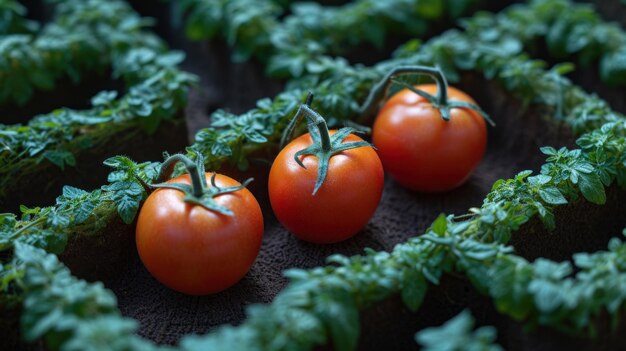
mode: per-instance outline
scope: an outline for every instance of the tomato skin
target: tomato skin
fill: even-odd
[[[235,284],[247,273],[257,256],[260,249],[264,228],[261,208],[252,194],[245,188],[232,193],[222,194],[215,197],[215,202],[233,211],[233,216],[227,216],[200,206],[183,202],[184,194],[180,191],[162,187],[153,192],[147,199],[141,209],[136,230],[136,244],[141,259],[148,271],[159,281],[170,288],[180,292],[192,295],[203,295],[221,291]],[[222,187],[237,186],[238,182],[226,176],[217,174],[215,179],[218,186]],[[190,176],[186,174],[166,182],[191,184]],[[211,173],[205,173],[209,185]]]
[[[269,193],[271,205],[278,220],[293,234],[300,239],[314,243],[335,243],[353,236],[365,226],[375,211],[381,198],[384,182],[384,174],[380,160],[372,147],[361,147],[340,152],[330,158],[328,173],[323,184],[316,194],[312,194],[317,177],[318,161],[317,156],[307,155],[300,157],[306,169],[297,164],[294,159],[294,153],[311,145],[312,141],[308,133],[295,139],[278,154],[271,168],[269,178]],[[343,142],[362,141],[359,137],[351,134]],[[330,131],[331,136],[337,131]]]
[[[412,190],[424,192],[435,192],[448,191],[461,185],[468,179],[483,157],[487,142],[487,130],[485,121],[481,115],[474,110],[455,108],[451,109],[450,121],[443,120],[440,113],[429,101],[405,88],[387,101],[380,111],[374,123],[372,140],[377,149],[386,171],[400,184]],[[461,100],[477,105],[473,99],[461,91],[452,87],[448,87],[448,100]],[[435,84],[416,85],[417,89],[435,95],[437,88]]]

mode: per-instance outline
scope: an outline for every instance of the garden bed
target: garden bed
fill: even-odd
[[[349,255],[361,254],[364,247],[389,251],[397,244],[424,232],[436,216],[442,212],[463,214],[471,207],[479,206],[495,181],[501,178],[509,178],[526,169],[538,170],[546,157],[537,151],[540,145],[572,145],[575,138],[564,124],[546,119],[545,114],[538,107],[523,108],[520,101],[504,91],[496,81],[487,81],[478,74],[467,74],[459,87],[467,91],[471,88],[478,102],[495,120],[497,127],[489,130],[489,144],[485,158],[469,181],[459,189],[443,194],[423,194],[408,192],[391,179],[387,179],[381,204],[369,225],[355,237],[339,244],[321,246],[305,243],[290,235],[275,219],[269,218],[261,251],[254,266],[242,281],[225,292],[205,297],[189,297],[168,289],[152,278],[139,259],[135,251],[131,250],[115,264],[97,265],[108,270],[99,275],[81,276],[93,280],[100,280],[116,294],[122,314],[140,321],[140,334],[159,343],[175,344],[181,336],[190,333],[204,333],[221,324],[237,324],[245,318],[245,306],[254,303],[269,303],[287,283],[281,272],[290,268],[309,268],[324,265],[326,257],[334,253]],[[70,267],[79,267],[81,271],[71,270],[81,278],[80,271],[93,272],[89,260],[77,264],[69,264]],[[134,240],[107,240],[107,245],[134,246]],[[133,238],[134,228],[128,225],[125,229],[127,238]],[[263,209],[266,214],[272,211],[266,202]],[[257,197],[265,197],[257,191]]]
[[[2,49],[5,55],[0,74],[6,75],[11,87],[2,90],[0,113],[4,114],[0,141],[2,148],[0,155],[0,212],[20,213],[20,204],[33,207],[53,205],[63,185],[71,184],[75,187],[93,189],[105,182],[108,172],[101,162],[116,154],[124,154],[137,160],[160,159],[164,151],[181,152],[188,143],[183,111],[188,88],[195,80],[194,76],[179,70],[176,65],[183,59],[179,53],[167,52],[163,42],[143,29],[146,23],[123,2],[64,2],[44,9],[55,14],[52,21],[44,25],[40,32],[18,35],[4,35]]]
[[[544,350],[564,347],[588,350],[621,348],[620,335],[609,328],[609,314],[603,311],[590,322],[598,333],[598,338],[577,337],[556,330],[571,319],[560,320],[537,301],[524,306],[532,313],[521,322],[514,320],[516,308],[484,282],[477,282],[475,268],[493,278],[495,261],[505,265],[517,259],[500,244],[510,244],[518,255],[530,261],[540,257],[560,261],[570,261],[575,252],[605,249],[608,239],[617,236],[626,225],[625,191],[609,183],[624,182],[624,174],[597,176],[606,169],[592,145],[579,142],[583,156],[565,156],[584,163],[579,177],[593,186],[557,179],[554,173],[570,166],[562,161],[548,161],[538,148],[546,145],[576,149],[576,133],[595,131],[601,137],[623,140],[623,117],[602,106],[588,119],[588,101],[599,103],[558,77],[558,72],[538,69],[522,56],[499,56],[477,45],[478,58],[471,70],[455,61],[446,73],[461,73],[455,85],[471,94],[498,124],[488,130],[489,140],[486,156],[466,185],[445,194],[421,194],[408,192],[388,177],[380,205],[369,224],[357,236],[339,244],[320,246],[302,242],[288,233],[273,217],[264,194],[268,167],[277,149],[243,136],[223,143],[236,154],[245,147],[252,163],[248,172],[234,170],[233,160],[213,152],[205,129],[192,148],[206,155],[209,165],[224,164],[222,170],[241,180],[251,174],[258,179],[251,189],[261,201],[267,222],[261,252],[250,272],[234,287],[212,296],[190,297],[165,288],[148,273],[139,259],[134,243],[133,209],[120,209],[113,186],[102,186],[102,195],[80,223],[75,207],[64,213],[66,225],[47,227],[52,215],[42,212],[17,225],[17,230],[36,224],[70,241],[59,257],[76,277],[103,282],[118,298],[112,302],[93,284],[84,293],[72,278],[55,281],[51,286],[64,286],[80,296],[102,299],[91,304],[95,312],[67,330],[40,327],[37,343],[26,345],[18,341],[16,316],[22,313],[30,318],[38,313],[32,306],[24,313],[17,304],[3,304],[14,295],[0,295],[0,310],[8,312],[0,346],[42,349],[44,339],[76,337],[80,328],[94,326],[108,318],[122,326],[118,313],[139,320],[137,334],[158,344],[176,344],[183,339],[181,348],[188,349],[194,342],[183,334],[214,332],[195,341],[199,345],[219,345],[220,340],[250,347],[273,341],[264,338],[285,338],[285,342],[307,346],[319,344],[303,325],[282,318],[297,312],[317,323],[327,348],[350,345],[350,338],[360,335],[357,346],[362,349],[415,349],[414,334],[421,329],[445,322],[466,307],[472,310],[479,324],[497,326],[499,344],[510,350]],[[208,44],[185,44],[197,51],[186,64],[197,68],[205,87],[228,86],[226,95],[215,90],[204,96],[193,95],[187,111],[195,126],[204,126],[206,110],[227,106],[234,112],[245,111],[253,99],[266,94],[272,97],[282,84],[263,79],[260,64],[230,64],[227,47],[214,41]],[[439,53],[438,62],[450,64],[446,55],[463,57],[473,51],[463,47],[465,41],[480,41],[448,34],[421,49],[405,47],[400,58],[386,64],[427,64]],[[326,78],[353,101],[384,71],[385,64],[375,67],[333,72],[334,66],[327,67]],[[288,98],[299,100],[298,91],[290,96],[284,92],[270,102],[244,117],[266,116],[279,130],[294,107],[279,105]],[[39,271],[46,256],[44,279],[57,279],[59,267],[52,257],[19,244],[31,273]],[[97,337],[97,342],[142,345],[130,326]],[[282,275],[286,269],[308,269],[325,265],[329,255],[360,255],[366,246],[380,252],[349,260],[335,257],[336,266],[291,273],[291,283]],[[137,179],[148,181],[147,168],[154,164],[131,165],[125,180],[115,180],[120,187],[138,186]],[[65,296],[36,296],[39,282],[18,283],[32,301],[49,299],[68,304]],[[319,108],[340,121],[351,114],[332,105],[318,91]],[[232,123],[216,132],[237,137],[239,116],[226,115]],[[312,85],[307,77],[290,82],[290,89],[325,89]],[[411,284],[427,293],[419,311],[411,295]],[[526,169],[543,174],[544,184],[521,175],[515,175]],[[622,157],[621,151],[599,143],[596,150]],[[437,252],[447,252],[447,262],[430,267]],[[443,212],[462,216],[468,220],[439,217],[431,227],[432,220]],[[554,216],[556,230],[548,230],[543,226],[551,220],[541,209]],[[483,62],[496,62],[495,79],[484,79],[492,66]],[[243,98],[223,99],[243,88],[246,92]],[[276,132],[261,131],[262,136],[275,143]],[[13,256],[6,250],[0,254],[3,264]],[[131,206],[138,207],[144,195],[133,197]],[[449,243],[473,242],[463,250]],[[345,86],[345,78],[353,79],[358,88]],[[239,329],[218,328],[222,324],[242,325]],[[256,303],[273,303],[266,307],[245,308]],[[203,55],[211,63],[207,69],[201,65]],[[24,233],[36,237],[37,225]],[[597,128],[607,121],[616,121],[616,125]],[[527,327],[539,322],[543,326],[529,331]],[[619,161],[607,160],[621,172]],[[551,198],[537,195],[551,189]],[[383,262],[389,270],[379,269],[376,262]],[[582,85],[594,75],[581,76]],[[498,200],[510,207],[497,208]],[[623,309],[612,314],[623,318]],[[252,161],[261,156],[267,163]],[[363,263],[369,270],[358,272]],[[318,304],[327,310],[319,313]],[[32,326],[23,328],[33,334]],[[516,177],[508,182],[495,181]],[[518,230],[515,221],[523,223]]]

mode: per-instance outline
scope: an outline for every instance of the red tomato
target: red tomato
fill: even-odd
[[[482,159],[486,148],[487,132],[485,121],[478,112],[463,108],[452,108],[449,121],[443,120],[439,111],[426,99],[416,94],[408,89],[404,89],[387,101],[380,111],[374,124],[372,140],[377,149],[386,171],[402,185],[413,190],[425,192],[437,192],[450,190],[461,185],[466,181]],[[460,100],[476,105],[473,99],[464,93],[452,87],[448,87],[448,100]],[[416,89],[435,95],[437,88],[435,84],[416,85]]]
[[[162,188],[153,192],[147,199],[141,209],[136,230],[136,238],[137,248],[141,259],[147,269],[158,281],[175,290],[192,295],[203,295],[221,291],[235,284],[247,273],[257,256],[260,248],[264,229],[262,213],[259,205],[253,195],[245,188],[229,193],[219,195],[214,198],[217,203],[233,212],[233,216],[227,216],[200,206],[183,202],[184,193],[174,189]],[[238,182],[226,176],[218,174],[215,179],[219,187],[238,186]],[[191,184],[189,175],[185,174],[166,182]],[[212,173],[206,173],[207,184]]]
[[[380,160],[372,147],[361,147],[339,152],[330,158],[328,173],[320,189],[312,196],[318,173],[318,160],[316,156],[308,155],[299,157],[306,169],[297,164],[294,159],[294,154],[312,144],[311,135],[307,133],[293,140],[277,156],[270,171],[269,180],[269,193],[271,205],[278,220],[292,233],[300,239],[315,243],[335,243],[346,239],[354,235],[366,225],[377,207],[383,190],[384,174]],[[363,141],[360,137],[351,134],[343,142]],[[331,136],[337,131],[330,131]]]

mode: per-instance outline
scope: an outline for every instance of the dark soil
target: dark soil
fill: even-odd
[[[626,4],[621,0],[605,0],[597,1],[585,0],[584,2],[592,3],[597,12],[601,14],[603,18],[609,21],[613,21],[619,23],[622,27],[626,27]]]

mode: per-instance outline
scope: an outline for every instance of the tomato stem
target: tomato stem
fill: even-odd
[[[207,186],[203,154],[197,153],[195,162],[188,157],[182,154],[176,154],[169,157],[163,162],[157,180],[158,184],[153,184],[149,187],[156,188],[168,188],[178,190],[184,193],[184,201],[188,203],[195,204],[228,216],[233,216],[232,211],[218,204],[214,198],[219,195],[235,192],[247,186],[254,178],[250,178],[240,185],[222,188],[217,185],[215,179],[217,173],[213,173],[211,177],[211,182],[212,188]],[[191,179],[192,185],[181,183],[165,183],[171,176],[178,161],[183,163]]]
[[[475,105],[464,101],[448,100],[448,83],[446,78],[441,69],[437,67],[417,66],[400,66],[393,69],[380,81],[373,87],[363,105],[358,111],[362,119],[370,116],[377,107],[379,102],[384,99],[391,84],[397,84],[428,100],[432,105],[440,111],[442,117],[445,121],[449,121],[452,108],[463,108],[473,110],[479,113],[490,125],[495,126],[495,124],[487,114],[479,107]],[[420,75],[425,75],[431,77],[435,82],[437,86],[437,92],[434,96],[423,91],[416,89],[413,85],[397,79],[398,76],[407,74]]]
[[[365,141],[342,143],[355,129],[347,127],[341,129],[331,136],[325,119],[317,112],[310,107],[314,96],[310,91],[305,102],[300,107],[284,132],[281,142],[281,147],[290,139],[296,126],[304,116],[307,121],[307,126],[310,135],[313,142],[310,146],[295,153],[294,158],[295,162],[303,168],[306,168],[302,162],[299,156],[310,155],[315,155],[318,159],[318,174],[312,195],[315,195],[323,183],[328,172],[329,161],[332,156],[340,152],[355,148],[367,146],[373,146]]]
[[[160,172],[157,178],[158,183],[164,182],[170,178],[177,163],[182,162],[191,178],[192,184],[192,194],[197,197],[201,197],[206,186],[206,180],[204,177],[204,170],[200,171],[196,163],[186,156],[182,154],[176,154],[169,157],[162,163]]]

